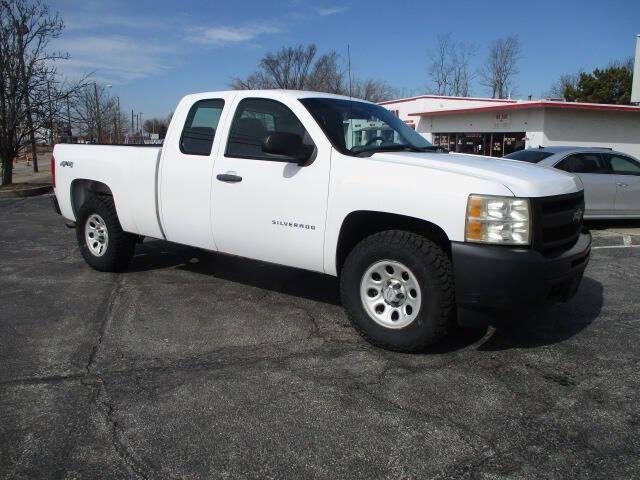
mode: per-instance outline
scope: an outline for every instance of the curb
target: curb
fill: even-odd
[[[0,198],[16,198],[29,197],[47,194],[52,192],[52,185],[38,185],[34,186],[15,190],[6,190],[4,191],[0,190]]]

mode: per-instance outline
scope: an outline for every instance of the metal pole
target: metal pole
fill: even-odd
[[[97,142],[100,143],[101,141],[102,134],[101,129],[101,125],[100,112],[98,95],[97,84],[98,83],[94,82],[94,90],[96,106],[96,124],[98,139],[97,137]]]
[[[120,114],[121,116],[120,109],[120,104],[119,95],[117,98],[117,107],[116,128],[116,143],[121,143],[121,138],[120,140],[121,132],[121,127],[120,125],[121,121]]]
[[[66,99],[67,109],[68,125],[69,143],[72,143],[72,128],[71,124],[70,107],[69,95],[67,93]]]

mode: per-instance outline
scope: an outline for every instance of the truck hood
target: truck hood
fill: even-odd
[[[515,196],[526,197],[535,197],[550,196],[576,192],[583,189],[583,185],[578,177],[556,169],[514,160],[464,154],[397,152],[381,152],[373,154],[370,159],[378,161],[414,166],[420,168],[434,169],[500,183],[512,191]]]

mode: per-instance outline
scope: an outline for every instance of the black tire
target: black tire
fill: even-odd
[[[437,245],[429,239],[407,231],[391,230],[378,233],[364,239],[350,252],[341,271],[340,286],[342,301],[351,322],[357,331],[368,341],[376,346],[395,351],[408,352],[421,351],[446,335],[455,322],[455,302],[454,285],[451,261],[445,252]],[[370,266],[381,260],[390,260],[399,262],[408,267],[415,277],[423,293],[420,308],[413,321],[403,328],[397,329],[387,328],[374,321],[365,308],[360,293],[360,287],[363,276]]]
[[[134,252],[137,239],[137,236],[123,231],[118,218],[112,196],[94,195],[87,198],[77,214],[76,234],[81,253],[86,262],[94,269],[106,272],[120,272],[126,269],[130,262]],[[97,256],[87,245],[85,235],[85,227],[89,218],[94,214],[99,215],[104,221],[108,235],[108,241],[105,251],[101,256]]]

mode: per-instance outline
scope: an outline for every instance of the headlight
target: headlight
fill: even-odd
[[[528,200],[511,197],[504,197],[477,195],[470,195],[468,199],[465,233],[465,240],[469,242],[476,242],[507,245],[528,245],[530,241],[530,205]]]

